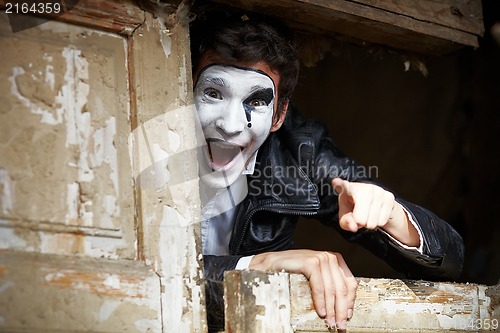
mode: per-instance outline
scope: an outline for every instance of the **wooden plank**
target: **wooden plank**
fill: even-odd
[[[195,111],[192,103],[192,90],[188,27],[181,23],[170,29],[166,28],[164,21],[147,12],[145,23],[137,29],[130,40],[129,50],[130,58],[130,85],[132,92],[131,120],[133,128],[129,138],[130,155],[132,160],[137,200],[138,230],[138,255],[159,274],[161,280],[163,316],[164,323],[163,332],[206,332],[206,323],[200,227],[200,207],[196,153]]]
[[[365,332],[459,332],[498,331],[500,320],[498,309],[498,292],[483,285],[404,280],[358,278],[358,287],[353,317],[348,323],[348,332],[358,333]],[[323,319],[317,316],[312,303],[309,284],[303,275],[282,273],[267,273],[246,270],[225,273],[226,323],[226,330],[233,332],[253,332],[254,326],[259,325],[259,332],[329,332]],[[277,308],[287,312],[286,316],[277,314]],[[271,281],[271,277],[279,279],[279,283]],[[288,291],[290,306],[286,305]],[[288,285],[285,277],[289,278]]]
[[[270,332],[277,333],[281,332],[291,333],[290,316],[289,279],[287,273],[280,273],[268,274],[263,272],[246,270],[244,271],[234,271],[226,272],[224,278],[225,284],[225,309],[226,331],[234,333],[253,333]]]
[[[359,278],[353,318],[348,322],[349,332],[419,332],[468,331],[477,332],[486,322],[490,324],[491,331],[493,331],[493,323],[499,324],[499,319],[490,318],[490,297],[485,295],[486,286],[471,284],[442,283],[423,281]],[[328,332],[324,327],[323,321],[317,316],[313,308],[308,281],[301,275],[290,275],[290,294],[292,314],[292,325],[297,332],[304,331]]]
[[[86,26],[126,35],[131,35],[136,28],[143,23],[145,18],[143,10],[132,0],[79,0],[75,7],[57,19],[59,20],[74,24]]]
[[[132,0],[109,0],[105,1],[99,0],[79,0],[76,5],[61,15],[38,13],[35,15],[42,19],[38,24],[45,22],[43,18],[48,20],[53,19],[77,25],[84,26],[125,35],[131,35],[136,28],[145,20],[144,11]],[[6,10],[5,0],[0,5],[0,10]],[[23,15],[29,20],[35,23],[29,16]],[[18,24],[24,24],[21,20]],[[59,0],[58,3],[62,2]]]
[[[478,39],[476,34],[425,20],[420,20],[413,17],[351,1],[307,0],[275,0],[271,2],[263,0],[214,0],[217,2],[244,9],[263,13],[284,19],[291,28],[305,31],[361,41],[388,46],[397,49],[425,54],[438,55],[452,51],[465,46],[478,47]]]
[[[152,270],[141,262],[126,260],[93,259],[54,255],[27,253],[12,251],[1,251],[0,256],[0,291],[2,300],[0,304],[0,331],[5,332],[132,332],[161,331],[162,323],[161,318],[160,279]]]
[[[457,0],[436,0],[432,1],[412,0],[350,0],[364,5],[385,10],[389,12],[413,18],[417,20],[438,24],[480,36],[484,34],[484,28],[481,1]]]

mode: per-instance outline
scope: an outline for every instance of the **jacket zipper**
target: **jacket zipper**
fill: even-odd
[[[266,210],[272,212],[300,216],[312,216],[317,214],[317,210],[313,211],[298,211],[295,209],[280,209],[285,207],[281,204],[267,204],[257,208],[252,209],[248,214],[243,227],[243,231],[236,248],[236,253],[238,252],[241,246],[244,239],[244,236],[249,224],[252,217],[257,212]]]

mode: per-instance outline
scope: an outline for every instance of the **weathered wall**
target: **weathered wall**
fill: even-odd
[[[131,53],[131,84],[133,92],[133,131],[130,137],[130,146],[137,192],[138,212],[141,222],[138,236],[140,257],[160,275],[162,288],[162,303],[165,332],[202,332],[205,324],[203,275],[201,261],[201,237],[199,232],[200,210],[198,183],[197,145],[196,134],[203,133],[196,126],[195,110],[192,104],[191,68],[187,25],[182,22],[172,28],[168,27],[160,20],[156,20],[148,13],[146,23],[136,31],[130,46]]]
[[[166,26],[164,19],[139,10],[136,3],[131,1],[96,2],[92,5],[84,1],[71,14],[72,23],[51,22],[13,34],[6,16],[0,16],[0,34],[3,62],[0,72],[0,265],[0,295],[9,302],[0,302],[0,331],[59,331],[206,332],[203,280],[198,227],[200,209],[197,176],[196,148],[198,144],[192,96],[189,36],[184,14],[177,15],[172,26]],[[131,14],[133,18],[112,20],[113,10],[116,15]],[[95,29],[77,26],[83,21]],[[130,29],[137,21],[143,24]]]
[[[123,37],[90,29],[54,22],[13,34],[10,29],[6,15],[2,15],[0,35],[2,47],[2,65],[0,69],[0,186],[0,247],[55,254],[77,254],[95,257],[130,258],[136,257],[134,223],[133,191],[127,141],[130,124],[126,41]]]
[[[67,256],[29,253],[18,251],[9,252],[2,251],[0,257],[0,332],[162,332],[160,288],[160,280],[157,274],[142,262],[127,260],[101,260],[93,258],[78,258]]]

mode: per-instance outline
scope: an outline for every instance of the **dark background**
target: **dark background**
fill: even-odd
[[[377,168],[379,178],[405,199],[430,209],[454,226],[463,237],[466,247],[466,260],[461,281],[495,285],[500,280],[500,158],[500,41],[495,41],[491,33],[492,24],[500,21],[500,2],[496,0],[482,1],[486,32],[477,49],[467,48],[442,56],[428,57],[403,54],[379,47],[340,43],[328,44],[325,57],[310,67],[303,66],[299,83],[293,101],[307,117],[321,120],[328,124],[333,139],[341,149],[360,164]],[[343,254],[355,276],[376,277],[402,277],[383,262],[356,244],[347,243],[334,231],[327,230],[314,220],[301,220],[296,235],[296,247],[334,250]],[[425,64],[427,75],[415,69]],[[407,72],[404,64],[411,66]]]

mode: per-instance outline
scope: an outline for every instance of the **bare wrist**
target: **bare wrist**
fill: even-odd
[[[264,271],[265,270],[264,265],[265,267],[264,262],[266,257],[266,253],[262,253],[254,255],[250,262],[248,267],[249,269],[258,270]]]

